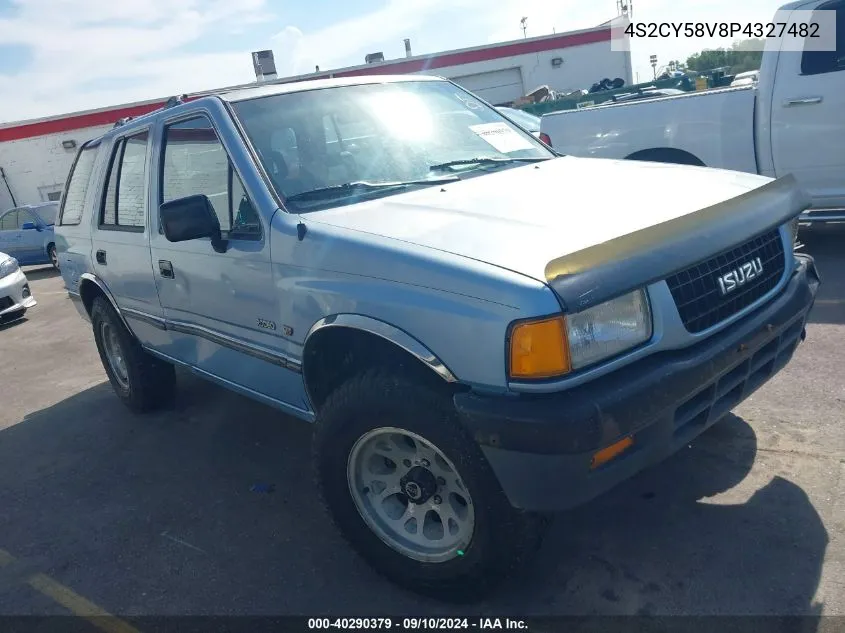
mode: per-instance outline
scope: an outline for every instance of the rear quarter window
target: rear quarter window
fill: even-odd
[[[61,206],[59,225],[78,225],[81,221],[90,184],[100,144],[96,143],[84,146],[80,151],[72,167]]]

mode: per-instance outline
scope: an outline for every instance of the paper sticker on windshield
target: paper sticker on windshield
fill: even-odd
[[[508,153],[520,150],[528,149],[532,149],[533,145],[525,138],[504,122],[496,122],[470,126],[471,130],[501,153]]]

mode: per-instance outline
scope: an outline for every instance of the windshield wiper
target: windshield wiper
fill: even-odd
[[[291,195],[286,197],[285,201],[295,201],[328,199],[340,196],[357,193],[366,193],[385,189],[421,185],[429,185],[440,184],[461,180],[457,175],[435,178],[404,181],[382,182],[357,181],[314,189]]]
[[[460,159],[433,165],[428,168],[432,171],[437,171],[456,166],[483,164],[502,164],[522,162],[529,163],[545,161],[551,159],[544,157],[527,157],[519,158],[505,157],[501,158],[495,157],[474,157],[476,158]]]

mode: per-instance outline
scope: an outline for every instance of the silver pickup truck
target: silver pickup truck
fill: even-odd
[[[561,157],[501,113],[449,81],[427,77],[374,77],[262,86],[195,99],[124,123],[81,148],[68,179],[56,231],[61,272],[70,296],[92,328],[105,370],[118,397],[138,413],[170,402],[179,366],[314,425],[314,466],[324,501],[346,539],[381,573],[415,590],[452,599],[478,598],[538,545],[548,513],[584,503],[685,445],[785,366],[802,338],[819,281],[811,257],[793,254],[795,220],[809,200],[789,176],[778,180],[696,167]],[[596,199],[594,189],[607,181],[626,192],[625,201]],[[667,180],[696,195],[654,197]]]

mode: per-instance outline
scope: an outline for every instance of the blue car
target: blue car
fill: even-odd
[[[37,205],[27,205],[11,209],[0,214],[0,250],[15,258],[22,265],[50,264],[58,270],[59,266],[55,244],[54,227],[59,203],[50,202]]]

